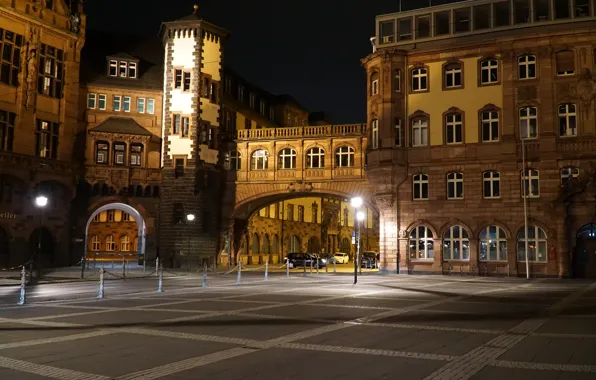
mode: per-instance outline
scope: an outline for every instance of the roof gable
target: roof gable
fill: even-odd
[[[93,132],[114,133],[136,135],[151,136],[152,133],[137,123],[135,119],[131,118],[121,117],[116,117],[112,116],[107,119],[103,122],[95,127],[89,130],[89,132]]]

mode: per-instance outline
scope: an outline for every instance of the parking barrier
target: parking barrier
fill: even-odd
[[[203,268],[203,276],[202,287],[205,288],[207,287],[207,268],[205,265]]]
[[[290,277],[290,273],[289,269],[290,269],[289,265],[289,261],[287,261],[285,265],[286,265],[286,279],[289,279]]]
[[[240,284],[241,282],[241,276],[242,266],[242,262],[239,262],[238,267],[237,281],[236,284]]]
[[[97,299],[98,298],[103,299],[104,297],[104,273],[105,271],[103,265],[102,265],[100,269],[99,276],[100,276],[99,281],[99,291]]]
[[[158,270],[158,287],[157,292],[164,292],[163,289],[163,264],[161,264]]]
[[[310,275],[312,275],[313,271],[313,261],[311,258],[310,263]]]
[[[316,273],[318,276],[319,272],[319,262],[317,258],[316,267]]]
[[[267,281],[268,279],[268,261],[266,261],[265,264],[265,268],[264,281]]]
[[[159,258],[156,258],[156,272],[155,270],[156,276],[159,276]]]
[[[333,263],[333,273],[336,273],[336,261],[334,258]]]
[[[303,262],[303,277],[306,277],[306,264],[307,263]]]
[[[126,277],[126,261],[124,257],[122,259],[122,278],[125,279]]]
[[[26,292],[25,288],[26,284],[26,272],[25,265],[22,266],[21,275],[20,295],[20,298],[18,304],[19,305],[25,305],[26,301]]]

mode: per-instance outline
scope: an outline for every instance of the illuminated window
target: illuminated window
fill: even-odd
[[[464,190],[463,173],[447,173],[447,199],[463,199],[464,195]]]
[[[411,231],[409,237],[409,253],[410,259],[429,259],[429,260],[434,258],[434,247],[433,234],[431,230],[425,226],[418,226]]]
[[[522,197],[534,198],[538,198],[540,196],[539,181],[539,174],[538,170],[532,169],[527,169],[522,171],[521,175],[522,181]]]
[[[443,237],[443,260],[470,260],[470,245],[468,233],[463,227],[457,225],[455,226],[451,226],[445,233]]]
[[[525,261],[526,259],[525,245],[527,240],[528,250],[528,260],[532,262],[547,262],[547,236],[543,229],[537,226],[529,225],[528,228],[528,236],[526,240],[525,227],[522,227],[517,234],[517,251],[518,261]]]
[[[480,234],[479,261],[507,261],[507,241],[505,233],[500,227],[492,225],[494,226],[489,226],[483,229]]]
[[[495,171],[483,172],[483,197],[487,199],[494,198],[500,198],[500,173]]]
[[[100,250],[101,246],[100,240],[98,236],[93,236],[91,240],[91,250],[96,252]]]
[[[429,182],[428,175],[424,174],[417,174],[413,176],[413,200],[428,200]]]
[[[113,235],[109,235],[106,239],[106,251],[111,252],[115,251],[115,243]]]

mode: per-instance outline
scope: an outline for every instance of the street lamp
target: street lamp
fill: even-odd
[[[359,262],[361,261],[361,252],[360,254],[361,246],[361,235],[362,223],[365,219],[365,213],[361,211],[356,212],[357,225],[358,223],[357,236],[357,250],[358,254]],[[361,268],[362,270],[362,266],[360,262],[358,266],[360,274],[362,273]]]
[[[356,239],[356,254],[354,260],[354,284],[358,283],[357,282],[358,270],[360,255],[360,231],[358,217],[359,219],[359,214],[364,214],[359,211],[359,209],[363,204],[363,199],[360,197],[355,197],[351,199],[351,205],[355,210],[355,227],[357,232]]]
[[[190,271],[191,259],[190,260],[191,253],[191,247],[190,234],[187,235],[188,247],[188,255],[189,265],[189,269]],[[193,214],[188,214],[187,213],[186,218],[188,222],[193,222],[195,219],[195,215]]]
[[[37,250],[34,256],[32,267],[34,266],[37,270],[37,279],[39,279],[41,273],[40,262],[41,250],[42,232],[42,228],[44,216],[44,210],[48,203],[48,198],[43,195],[38,195],[35,199],[35,206],[41,210],[40,217],[39,225],[38,238]]]

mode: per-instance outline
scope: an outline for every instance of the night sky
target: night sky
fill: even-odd
[[[170,21],[192,13],[194,4],[198,4],[203,18],[230,31],[232,35],[225,47],[225,64],[254,84],[275,94],[290,94],[311,112],[324,111],[327,119],[335,123],[360,123],[366,121],[365,74],[359,60],[372,52],[369,38],[374,35],[374,21],[376,15],[399,11],[398,0],[360,0],[356,1],[328,0],[104,0],[85,0],[85,12],[88,17],[88,28],[142,35],[157,34],[162,21]],[[403,0],[402,10],[428,6],[428,1]],[[433,1],[433,5],[438,5],[440,1]]]

